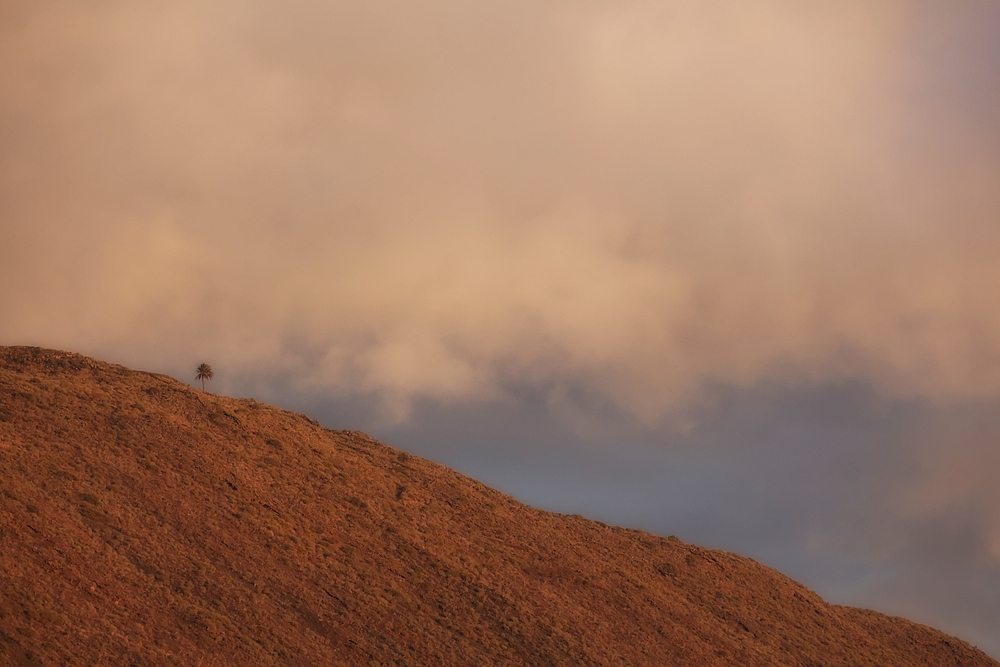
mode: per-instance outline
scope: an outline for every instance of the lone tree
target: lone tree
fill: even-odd
[[[201,380],[203,387],[203,392],[205,389],[205,381],[210,380],[214,377],[214,373],[210,365],[206,363],[201,363],[196,370],[196,380]]]

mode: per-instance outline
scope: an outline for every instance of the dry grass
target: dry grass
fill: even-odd
[[[0,664],[270,665],[787,665],[792,666],[999,665],[961,641],[905,620],[826,604],[808,589],[751,560],[585,519],[538,511],[441,466],[382,445],[359,432],[326,430],[309,418],[255,402],[208,395],[167,377],[134,371],[66,353],[27,348],[0,348]]]

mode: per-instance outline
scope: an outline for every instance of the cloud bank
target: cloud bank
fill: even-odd
[[[696,400],[706,382],[740,386],[771,378],[813,381],[861,377],[890,392],[952,400],[995,393],[1000,380],[1000,315],[996,309],[999,199],[996,131],[983,63],[942,63],[981,21],[982,5],[969,4],[949,13],[950,22],[908,3],[805,8],[796,4],[512,2],[493,7],[456,3],[217,3],[7,3],[2,22],[0,193],[1,337],[170,362],[200,354],[230,368],[268,369],[330,392],[375,392],[402,414],[415,397],[493,400],[514,384],[544,388],[556,400],[575,391],[594,395],[651,422]],[[956,84],[949,67],[981,71]]]

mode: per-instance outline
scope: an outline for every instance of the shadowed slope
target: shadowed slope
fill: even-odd
[[[0,351],[0,664],[197,664],[470,665],[999,665],[963,642],[903,619],[827,604],[801,585],[749,559],[592,521],[535,510],[454,471],[387,447],[358,432],[326,430],[306,417],[255,402],[209,395],[164,376],[133,371],[72,354],[22,347]]]

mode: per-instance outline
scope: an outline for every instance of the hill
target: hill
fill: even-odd
[[[505,665],[589,665],[1000,666],[964,642],[903,619],[827,604],[811,591],[751,559],[633,530],[534,509],[453,471],[379,443],[359,432],[328,430],[307,417],[249,400],[209,395],[166,376],[130,370],[70,353],[22,347],[0,348],[0,664],[19,665]]]

